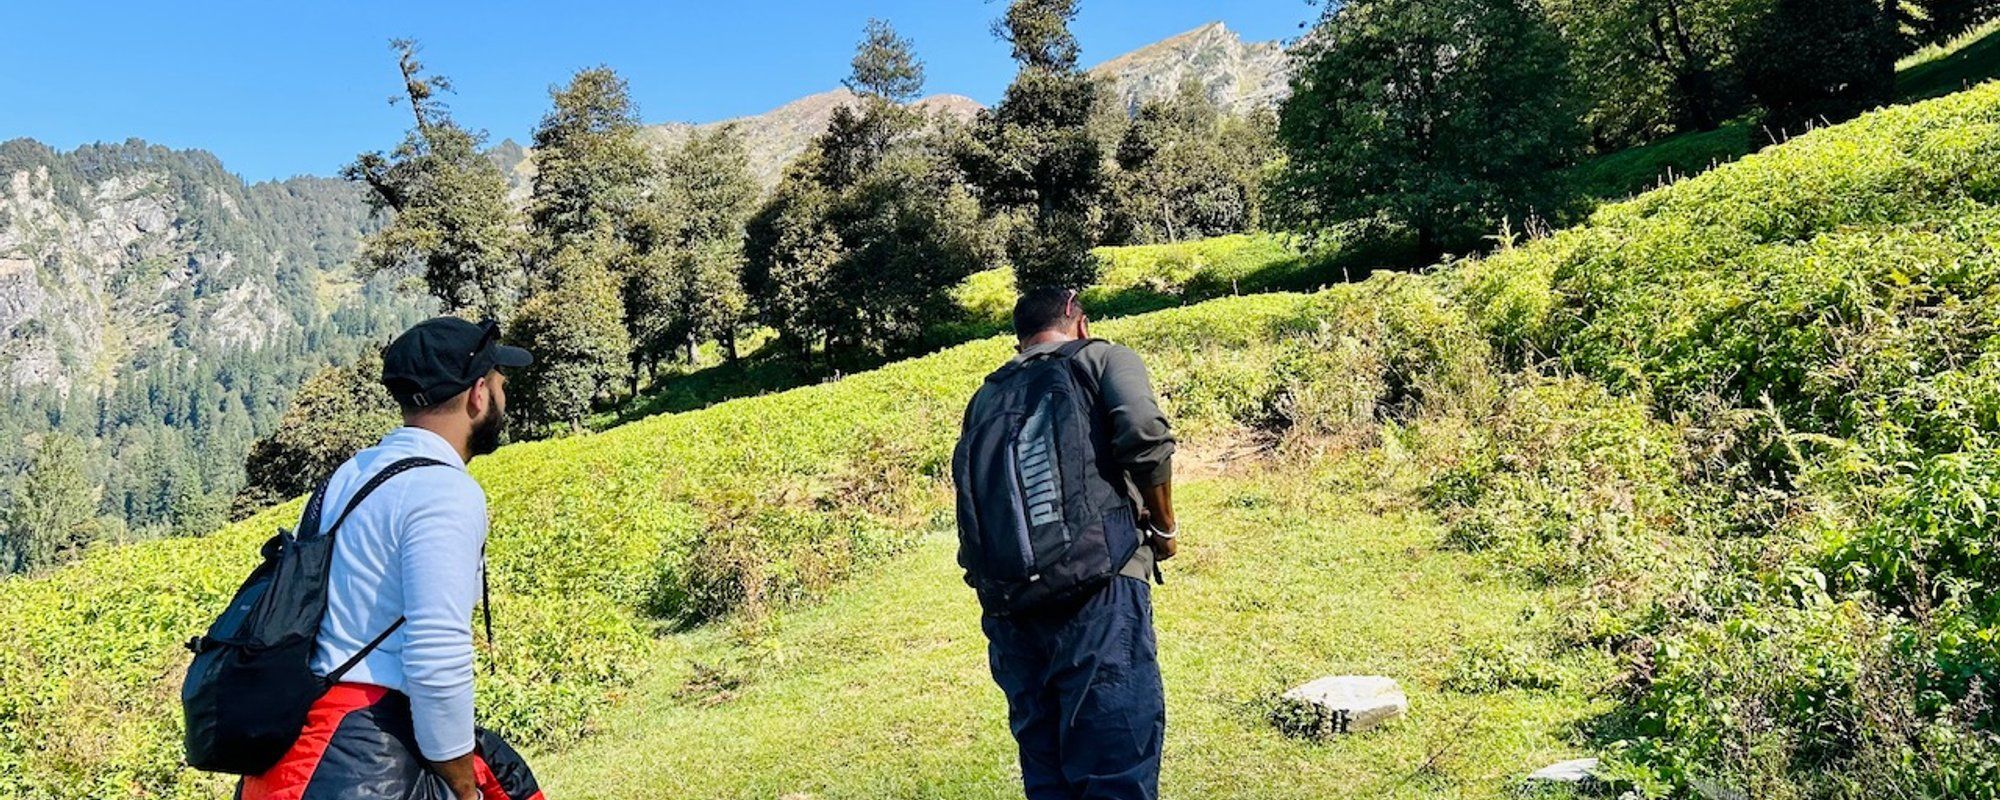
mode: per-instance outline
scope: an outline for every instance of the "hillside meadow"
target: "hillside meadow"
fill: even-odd
[[[598,711],[648,668],[653,632],[819,595],[851,574],[902,550],[949,516],[939,485],[963,402],[986,371],[1006,359],[1008,342],[991,338],[833,383],[655,418],[599,434],[510,447],[473,465],[489,496],[493,525],[488,549],[495,593],[497,647],[480,651],[495,671],[480,685],[483,722],[535,746],[561,745],[592,731]],[[0,582],[0,586],[0,789],[17,796],[211,796],[220,784],[178,769],[178,720],[171,705],[186,658],[178,643],[195,634],[251,565],[258,542],[297,514],[296,501],[202,539],[167,541],[92,553],[84,562],[37,579]],[[1152,360],[1183,430],[1193,433],[1269,422],[1288,382],[1306,378],[1278,370],[1323,322],[1323,302],[1297,295],[1266,295],[1105,323],[1102,334],[1131,342]]]
[[[1158,592],[1171,706],[1166,783],[1175,797],[1509,796],[1525,773],[1565,755],[1603,754],[1607,782],[1656,798],[1716,787],[1754,797],[1993,796],[2000,785],[2000,597],[1992,586],[2000,524],[2000,116],[2000,85],[1990,85],[1823,130],[1596,213],[1578,228],[1419,276],[1386,275],[1320,292],[1224,298],[1098,325],[1145,356],[1187,444],[1189,548]],[[1003,797],[1013,786],[996,694],[984,684],[975,620],[950,566],[945,462],[963,400],[1009,345],[992,337],[830,383],[639,421],[598,434],[510,447],[474,466],[492,498],[497,644],[482,651],[481,714],[536,752],[553,789],[568,796]],[[298,512],[294,503],[208,537],[105,551],[44,577],[0,584],[0,796],[210,797],[222,784],[176,768],[179,649],[247,569],[257,541]],[[1411,718],[1366,735],[1319,745],[1286,739],[1263,724],[1278,690],[1327,671],[1397,675],[1414,693]]]

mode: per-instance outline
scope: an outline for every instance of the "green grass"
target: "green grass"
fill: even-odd
[[[1959,91],[2000,76],[2000,20],[1989,23],[1950,42],[1927,48],[1904,59],[1898,66],[1897,90],[1900,98],[1907,102],[1933,98]]]
[[[1589,224],[1445,273],[1460,299],[1513,363],[1580,375],[1649,405],[1658,419],[1674,421],[1701,455],[1686,505],[1664,504],[1655,532],[1724,532],[1707,567],[1674,572],[1684,580],[1611,639],[1643,646],[1648,679],[1634,697],[1620,755],[1667,791],[1716,780],[1759,797],[1996,796],[2000,751],[1990,699],[2000,687],[2000,590],[1994,503],[2000,493],[2000,118],[2000,83],[1866,115],[1596,213]],[[1533,502],[1545,484],[1528,480],[1510,490]]]
[[[858,570],[900,552],[950,514],[938,487],[965,396],[1011,351],[1006,340],[988,339],[833,383],[653,418],[600,434],[511,446],[472,465],[488,494],[493,523],[489,545],[500,647],[481,653],[497,667],[479,682],[484,723],[527,741],[559,745],[589,734],[606,703],[646,670],[655,626],[694,624],[741,607],[755,610],[819,596]],[[166,541],[90,552],[82,562],[34,579],[0,581],[0,585],[0,796],[126,795],[208,797],[219,784],[177,768],[178,716],[167,713],[187,655],[177,644],[198,632],[253,563],[257,542],[298,513],[295,501],[203,539]],[[1338,308],[1294,294],[1235,299],[1108,323],[1101,330],[1152,355],[1184,429],[1191,433],[1263,419],[1280,384],[1276,355]]]
[[[1230,297],[1106,322],[1096,330],[1141,351],[1186,442],[1188,546],[1158,604],[1170,694],[1169,793],[1189,797],[1504,796],[1517,776],[1561,756],[1599,751],[1646,796],[1684,796],[1697,781],[1718,781],[1758,797],[1993,796],[2000,760],[1987,701],[2000,690],[2000,560],[1994,559],[2000,476],[2000,85],[1871,114],[1594,213],[1588,225],[1427,276],[1385,275],[1315,294]],[[481,649],[481,719],[529,744],[556,792],[579,796],[1001,797],[1012,792],[1011,759],[967,595],[950,568],[945,461],[964,399],[1010,344],[991,337],[831,383],[652,417],[597,434],[509,447],[473,467],[491,497],[498,649]],[[174,693],[192,636],[249,568],[257,541],[298,512],[295,502],[209,537],[102,550],[48,575],[0,585],[0,797],[217,797],[223,782],[179,768]],[[1262,721],[1275,692],[1323,673],[1377,671],[1404,680],[1416,704],[1411,718],[1374,733],[1317,746],[1282,738]],[[1113,254],[1135,308],[1304,275],[1289,247],[1250,239]]]
[[[1286,291],[1309,291],[1366,277],[1375,268],[1408,266],[1408,246],[1397,240],[1384,241],[1354,232],[1344,232],[1305,252],[1288,235],[1246,234],[1175,244],[1100,248],[1095,252],[1105,269],[1099,280],[1082,298],[1095,320],[1116,319],[1228,296]],[[842,364],[807,363],[775,346],[757,348],[746,345],[747,357],[730,363],[708,348],[697,366],[672,366],[634,397],[591,418],[589,428],[603,430],[659,414],[692,411],[732,399],[782,391],[881,366],[885,358]],[[1016,295],[1011,269],[997,268],[974,274],[953,292],[961,317],[932,327],[924,337],[924,349],[937,349],[1006,332]],[[768,334],[751,341],[769,341]]]
[[[1562,664],[1558,688],[1466,694],[1442,689],[1468,643],[1540,649],[1548,637],[1548,595],[1504,575],[1483,557],[1440,549],[1442,528],[1411,504],[1413,467],[1373,452],[1267,464],[1240,464],[1223,475],[1185,483],[1177,493],[1189,543],[1154,596],[1170,717],[1163,781],[1165,796],[1217,798],[1506,797],[1526,772],[1578,752],[1580,724],[1606,707],[1590,695],[1609,670],[1608,659],[1584,657]],[[1007,798],[1020,795],[1003,701],[987,674],[977,609],[952,560],[954,539],[939,531],[917,549],[819,605],[745,625],[676,635],[664,645],[663,665],[610,720],[605,734],[575,753],[541,759],[541,774],[553,797]],[[1288,738],[1265,721],[1278,693],[1322,674],[1395,676],[1411,695],[1412,715],[1377,731],[1324,745]]]

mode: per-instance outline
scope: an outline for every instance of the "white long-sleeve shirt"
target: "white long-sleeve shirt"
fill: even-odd
[[[321,625],[313,667],[321,676],[330,672],[403,616],[407,622],[344,676],[342,680],[385,687],[408,695],[421,756],[432,761],[451,760],[474,750],[472,612],[479,598],[482,553],[488,526],[485,496],[455,449],[440,436],[420,428],[402,427],[340,466],[327,485],[321,524],[330,529],[355,492],[371,477],[397,460],[424,456],[445,464],[411,469],[387,481],[367,497],[337,532],[328,587],[328,609]]]

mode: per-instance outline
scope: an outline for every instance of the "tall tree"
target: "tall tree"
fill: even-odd
[[[1551,0],[1547,7],[1572,46],[1574,69],[1593,101],[1587,117],[1600,148],[1609,149],[1632,145],[1675,130],[1712,130],[1741,110],[1744,100],[1734,53],[1741,30],[1767,0]]]
[[[592,242],[605,232],[619,239],[630,230],[631,219],[643,205],[645,188],[653,176],[654,162],[639,137],[640,120],[626,81],[608,66],[580,70],[567,86],[551,89],[553,104],[533,134],[535,173],[529,204],[529,223],[539,257],[577,242]]]
[[[839,108],[826,131],[788,171],[784,180],[749,226],[745,285],[768,323],[801,351],[823,343],[830,352],[884,351],[915,342],[926,326],[949,313],[948,290],[984,263],[988,250],[979,223],[979,209],[956,168],[939,121],[896,101],[919,94],[921,69],[908,44],[883,23],[872,23],[857,53],[849,83],[863,96],[859,109]]]
[[[1015,0],[995,27],[996,35],[1009,43],[1020,71],[996,108],[981,113],[961,160],[991,213],[1021,212],[1027,219],[1009,238],[1007,250],[1020,286],[1083,286],[1095,282],[1098,265],[1089,251],[1103,234],[1102,203],[1108,180],[1106,143],[1094,126],[1107,104],[1105,92],[1077,67],[1079,47],[1068,26],[1077,12],[1077,0]]]
[[[1504,220],[1521,218],[1537,211],[1537,192],[1551,172],[1569,161],[1580,138],[1579,114],[1571,99],[1564,45],[1533,0],[1355,0],[1330,11],[1303,47],[1293,95],[1282,112],[1279,134],[1290,160],[1284,186],[1290,223],[1307,229],[1354,219],[1386,218],[1415,232],[1421,257],[1433,260],[1448,248],[1468,245]]]
[[[536,362],[520,374],[518,390],[509,395],[519,400],[527,434],[580,430],[594,403],[627,377],[629,340],[621,315],[620,282],[601,255],[612,246],[604,242],[595,246],[573,244],[557,250],[542,267],[547,276],[541,288],[525,300],[508,331],[509,337],[535,354]]]
[[[522,375],[521,395],[524,415],[532,424],[578,428],[592,404],[607,396],[629,376],[633,357],[633,330],[641,323],[625,310],[626,283],[644,273],[647,189],[654,177],[655,164],[639,138],[639,117],[625,81],[606,66],[579,71],[568,85],[551,90],[553,105],[534,133],[536,173],[529,202],[530,269],[529,293],[509,334],[538,355],[538,363]]]
[[[1265,165],[1277,156],[1268,118],[1227,119],[1200,83],[1190,80],[1172,98],[1147,102],[1138,111],[1119,144],[1116,158],[1119,168],[1112,181],[1110,200],[1111,237],[1114,241],[1148,243],[1167,242],[1241,232],[1256,224]]]
[[[639,239],[643,254],[626,286],[627,315],[637,323],[632,328],[636,367],[656,368],[660,360],[684,348],[691,362],[699,342],[714,339],[734,358],[736,332],[749,312],[742,285],[744,231],[760,190],[750,169],[747,147],[739,132],[729,127],[707,132],[698,131],[664,155]]]
[[[478,151],[485,138],[454,123],[439,95],[452,86],[446,78],[426,73],[413,40],[393,40],[406,92],[394,100],[408,103],[415,124],[401,145],[391,153],[364,153],[342,170],[342,177],[367,185],[370,207],[391,214],[388,224],[365,240],[359,262],[368,273],[415,273],[447,313],[500,318],[509,312],[520,289],[522,274],[519,235],[507,197],[507,184],[497,165]]]
[[[843,82],[851,90],[861,94],[879,97],[898,104],[907,104],[919,95],[925,82],[923,62],[915,56],[912,41],[899,36],[887,20],[872,19],[867,23],[863,40],[851,63],[852,75]]]
[[[1902,48],[1900,34],[1901,4],[1890,0],[1773,0],[1767,11],[1746,30],[1740,58],[1749,90],[1763,110],[1766,127],[1797,133],[1817,122],[1841,122],[1894,98],[1895,65]]]
[[[99,489],[85,474],[85,444],[68,434],[45,434],[12,498],[5,515],[6,544],[9,552],[0,555],[0,565],[22,573],[68,562],[105,534],[98,512]]]

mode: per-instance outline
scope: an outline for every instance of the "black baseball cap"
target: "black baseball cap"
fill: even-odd
[[[424,408],[445,401],[467,390],[496,367],[522,368],[534,363],[528,350],[501,344],[499,323],[490,320],[474,323],[458,317],[437,317],[418,324],[395,339],[384,349],[382,382],[403,408]]]

